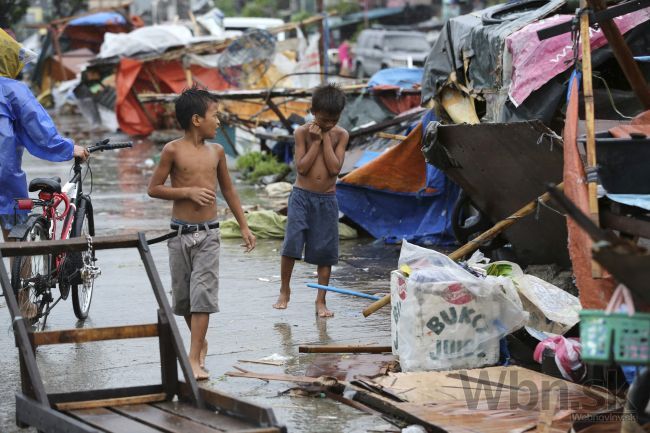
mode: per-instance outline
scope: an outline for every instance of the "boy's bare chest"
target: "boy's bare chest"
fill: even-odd
[[[181,153],[180,155],[176,155],[174,162],[174,170],[175,174],[184,177],[189,177],[208,176],[212,177],[216,176],[218,163],[218,155],[211,149],[207,148],[205,149],[200,149],[190,153]]]

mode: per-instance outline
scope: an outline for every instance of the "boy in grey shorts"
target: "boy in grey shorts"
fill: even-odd
[[[335,192],[335,185],[342,166],[349,137],[347,131],[336,125],[347,101],[344,94],[336,85],[328,84],[318,87],[313,93],[311,111],[314,116],[314,120],[296,129],[294,160],[297,171],[297,179],[288,202],[288,218],[282,251],[281,264],[281,286],[278,301],[272,306],[277,309],[286,309],[290,298],[290,280],[295,261],[301,259],[304,247],[304,258],[306,262],[317,265],[318,281],[320,285],[328,285],[332,266],[338,262],[338,207]],[[334,315],[326,306],[324,290],[318,290],[315,307],[318,317],[329,317]]]
[[[205,360],[208,344],[205,338],[209,321],[209,314],[219,311],[217,299],[220,239],[217,218],[216,193],[218,185],[230,209],[238,222],[247,253],[254,248],[256,240],[249,229],[237,194],[232,184],[227,168],[224,149],[219,145],[206,143],[205,139],[213,139],[220,124],[218,117],[218,104],[215,98],[206,91],[193,88],[184,91],[175,102],[176,118],[185,132],[184,136],[165,145],[161,154],[160,162],[154,171],[147,193],[152,197],[173,201],[171,228],[179,233],[168,241],[169,259],[172,282],[172,307],[175,314],[184,316],[191,331],[189,359],[196,380],[206,380],[209,376],[205,369]],[[171,177],[171,186],[164,185],[167,177]]]

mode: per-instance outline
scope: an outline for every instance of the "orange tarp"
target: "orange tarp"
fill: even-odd
[[[421,151],[422,126],[420,122],[404,141],[385,152],[370,162],[351,172],[340,180],[349,184],[369,187],[375,189],[406,193],[416,193],[426,186],[426,163]],[[434,192],[432,189],[426,192]]]
[[[172,93],[180,93],[189,86],[181,62],[177,60],[169,61],[158,61],[145,64],[137,60],[129,59],[121,59],[118,68],[116,80],[117,93],[116,108],[116,114],[121,130],[130,135],[148,135],[159,127],[169,127],[165,125],[164,110],[162,104],[140,104],[135,95],[143,92]],[[192,65],[190,69],[195,83],[210,90],[223,90],[229,87],[228,83],[224,80],[216,69],[210,69]]]
[[[605,309],[616,285],[611,278],[596,279],[592,278],[592,257],[591,253],[592,243],[591,238],[578,225],[573,219],[567,218],[569,252],[579,293],[579,298],[583,308],[592,309]],[[578,79],[573,76],[570,97],[566,115],[565,127],[563,132],[564,152],[564,172],[563,176],[565,193],[585,214],[589,214],[589,204],[587,184],[583,165],[579,152],[577,142],[578,118]]]

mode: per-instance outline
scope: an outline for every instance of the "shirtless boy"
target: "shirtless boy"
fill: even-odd
[[[184,136],[165,145],[159,163],[154,172],[148,188],[148,194],[152,197],[173,201],[171,228],[178,231],[178,235],[168,240],[169,260],[172,283],[172,306],[175,315],[183,315],[191,332],[189,359],[196,380],[206,380],[209,376],[205,369],[205,360],[208,344],[205,338],[209,321],[209,314],[219,311],[217,300],[220,239],[216,200],[217,182],[228,205],[239,224],[247,253],[255,247],[256,239],[249,229],[236,191],[233,186],[228,172],[224,150],[220,145],[207,143],[205,139],[213,139],[220,124],[218,117],[218,104],[215,98],[206,91],[193,88],[183,92],[175,102],[176,118],[185,131]],[[171,186],[165,185],[167,177],[171,177]]]
[[[344,93],[334,84],[319,86],[313,93],[311,110],[314,120],[296,129],[294,159],[297,170],[297,179],[289,199],[288,208],[288,219],[282,251],[281,264],[281,285],[279,298],[273,307],[277,309],[286,309],[290,299],[290,280],[295,261],[302,258],[304,248],[304,262],[317,265],[318,283],[322,285],[328,285],[332,266],[338,262],[338,207],[335,191],[337,177],[341,170],[349,137],[347,131],[337,125],[346,101]],[[325,299],[326,291],[318,290],[316,301],[316,314],[320,317],[329,317],[334,315],[327,307]]]

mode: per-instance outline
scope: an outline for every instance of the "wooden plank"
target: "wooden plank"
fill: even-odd
[[[301,345],[299,348],[299,353],[384,353],[391,352],[392,348],[389,346],[372,346],[350,345]]]
[[[274,427],[283,428],[276,419],[272,409],[264,407],[245,401],[215,390],[201,387],[199,389],[202,399],[214,409],[220,412],[226,412],[255,425],[261,427]],[[187,396],[189,393],[189,387],[185,382],[179,381],[180,395]]]
[[[3,252],[0,248],[0,282],[11,317],[13,325],[14,333],[18,346],[21,363],[21,381],[24,389],[32,390],[34,399],[45,406],[49,406],[49,402],[47,394],[37,366],[33,348],[30,342],[28,327],[26,319],[22,318],[18,303],[9,279],[3,259]],[[25,379],[29,380],[29,384],[25,384]],[[18,244],[21,242],[10,242]]]
[[[166,393],[157,393],[155,394],[151,394],[134,396],[117,398],[79,401],[68,402],[55,404],[56,408],[61,411],[66,411],[82,409],[98,408],[103,407],[139,404],[165,401],[167,397]]]
[[[161,317],[164,322],[169,324],[171,332],[173,347],[190,392],[186,395],[200,408],[205,408],[204,403],[200,394],[198,385],[191,368],[177,324],[175,320],[163,286],[158,273],[145,236],[141,231],[138,235],[138,250],[152,287],[156,299],[161,311]]]
[[[601,209],[600,216],[600,220],[601,226],[605,228],[619,231],[631,235],[639,236],[645,238],[650,238],[650,221],[643,219],[631,217],[613,212],[607,209]]]
[[[97,408],[93,409],[82,409],[68,412],[68,414],[90,425],[112,433],[160,433],[160,431],[149,426],[136,421],[130,418],[104,408]]]
[[[171,400],[174,395],[178,394],[178,368],[177,359],[173,344],[172,332],[168,322],[165,318],[163,311],[159,308],[158,313],[159,339],[159,344],[161,368],[161,378],[163,386],[168,396],[168,400]]]
[[[133,325],[109,327],[97,328],[86,328],[59,330],[53,331],[37,332],[30,335],[32,342],[35,346],[60,344],[79,343],[119,339],[144,338],[158,336],[158,324],[142,324],[140,325]]]
[[[198,409],[187,403],[176,401],[171,402],[157,403],[152,406],[166,411],[213,428],[225,431],[234,430],[253,429],[255,425],[246,421],[235,417],[222,414],[209,410]]]
[[[44,405],[40,404],[36,401],[20,394],[16,394],[16,420],[17,424],[33,426],[39,431],[51,433],[102,433],[97,429]]]
[[[214,428],[147,404],[138,404],[111,408],[113,411],[168,433],[183,433],[187,432],[198,433],[208,433],[223,432],[224,430]],[[208,413],[207,409],[203,409],[202,412]]]
[[[52,254],[85,251],[88,247],[86,238],[72,238],[74,239],[32,242],[10,242],[0,243],[0,250],[4,257],[25,256],[36,255],[45,253]],[[138,241],[136,235],[121,235],[117,236],[102,236],[93,238],[93,245],[95,250],[125,248],[129,248],[136,247]]]
[[[152,394],[164,392],[163,386],[159,384],[157,385],[149,385],[107,389],[102,389],[87,391],[80,391],[64,393],[55,393],[47,394],[52,404],[78,401],[91,400],[107,399]]]

